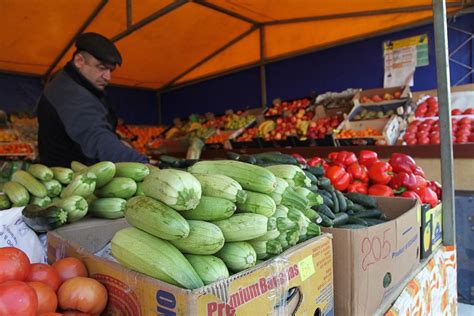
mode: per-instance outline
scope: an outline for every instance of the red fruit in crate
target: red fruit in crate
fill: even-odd
[[[472,134],[468,137],[468,141],[470,142],[474,142],[474,134]]]
[[[439,136],[437,137],[431,137],[430,140],[430,144],[440,144],[440,140]]]
[[[427,104],[425,103],[421,103],[417,108],[415,111],[415,116],[418,117],[423,117],[427,111]]]
[[[418,129],[418,126],[416,125],[410,124],[407,129],[407,133],[416,133]]]
[[[468,142],[468,136],[463,136],[459,137],[456,137],[456,143],[464,143]]]
[[[436,111],[429,111],[425,113],[425,117],[434,117],[438,116],[438,112]]]
[[[418,144],[425,145],[423,144],[428,144],[430,143],[430,139],[427,137],[421,137],[417,139],[418,143]]]
[[[416,145],[417,143],[417,139],[415,138],[413,139],[411,139],[407,140],[407,145]]]
[[[460,109],[456,108],[451,110],[451,115],[461,115],[462,113],[462,111]]]
[[[400,91],[395,91],[393,95],[395,99],[400,99],[402,92]]]
[[[465,115],[470,115],[474,114],[474,108],[469,108],[463,111],[465,112],[461,113]]]
[[[436,98],[434,97],[430,97],[425,101],[429,104],[438,104],[438,102]]]
[[[458,125],[468,125],[470,126],[472,122],[472,121],[469,117],[466,117],[462,118],[462,119],[458,121]]]
[[[371,100],[374,102],[379,102],[383,101],[383,98],[382,97],[378,95],[375,95],[371,97]]]

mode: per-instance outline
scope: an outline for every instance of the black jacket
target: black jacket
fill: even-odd
[[[112,108],[107,104],[105,94],[93,86],[70,62],[56,76],[46,87],[38,105],[37,111],[39,123],[38,142],[40,159],[43,164],[50,166],[60,166],[69,167],[71,161],[75,160],[89,165],[99,161],[109,161],[116,162],[123,161],[148,162],[147,158],[123,144],[115,133],[117,118]]]

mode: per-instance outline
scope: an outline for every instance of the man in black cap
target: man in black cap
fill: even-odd
[[[111,41],[97,33],[83,33],[76,41],[76,50],[71,61],[64,67],[46,87],[38,105],[38,118],[39,122],[38,143],[41,162],[49,166],[69,166],[71,161],[75,160],[89,165],[99,161],[108,161],[117,162],[121,161],[148,162],[147,158],[121,142],[115,131],[117,120],[115,113],[106,100],[105,88],[111,79],[111,75],[117,65],[121,65],[122,59],[118,50]]]

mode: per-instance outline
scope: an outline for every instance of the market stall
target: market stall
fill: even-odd
[[[0,194],[2,214],[16,214],[11,223],[20,231],[28,231],[36,242],[47,235],[47,253],[32,255],[31,245],[18,245],[14,233],[8,243],[23,249],[29,258],[10,247],[0,251],[13,251],[23,266],[0,281],[7,292],[12,280],[47,283],[49,278],[37,276],[36,269],[45,269],[58,281],[48,291],[20,282],[29,296],[29,310],[33,315],[39,306],[48,312],[74,310],[91,313],[138,315],[151,313],[224,315],[253,313],[342,315],[455,312],[457,303],[453,280],[455,273],[454,158],[472,159],[472,113],[468,106],[452,113],[445,16],[463,9],[471,2],[432,1],[389,3],[368,1],[354,5],[332,2],[316,7],[308,2],[271,5],[263,1],[237,6],[224,1],[129,2],[87,1],[76,7],[71,3],[56,7],[64,18],[64,30],[77,28],[77,34],[59,33],[40,27],[33,37],[19,40],[15,32],[7,32],[0,70],[41,75],[47,78],[65,62],[75,37],[84,31],[99,31],[111,37],[129,61],[117,71],[116,84],[163,90],[249,66],[259,66],[262,108],[192,116],[175,121],[172,126],[120,126],[117,132],[141,151],[161,161],[158,166],[103,161],[89,167],[73,161],[70,168],[48,167],[34,162],[10,169]],[[407,86],[372,90],[350,90],[298,99],[267,102],[265,65],[274,60],[434,18],[438,90],[425,98],[413,94]],[[33,25],[51,17],[47,7],[39,14],[30,6],[11,3],[1,12],[28,14]],[[440,165],[442,186],[423,172],[433,167],[432,161],[423,168],[417,162],[428,155]],[[17,135],[31,135],[30,119],[10,117],[9,122]],[[187,147],[195,139],[200,139],[205,147],[201,159],[185,159]],[[2,136],[8,143],[6,153],[19,159],[24,150],[11,144],[14,134],[6,129]],[[86,305],[67,294],[84,291],[86,284],[95,289]],[[75,274],[62,277],[61,260],[74,260]],[[39,35],[51,35],[52,48],[45,51]],[[16,57],[25,60],[34,55],[37,63],[16,63]],[[429,141],[432,145],[418,149],[415,144]],[[29,41],[28,50],[18,50],[24,41]],[[148,47],[137,52],[136,47],[146,41]],[[45,254],[49,263],[38,266],[30,263],[43,262]],[[46,292],[54,303],[41,297]],[[165,34],[157,40],[153,34]]]

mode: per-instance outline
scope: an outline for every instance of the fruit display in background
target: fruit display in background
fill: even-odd
[[[369,109],[363,108],[360,112],[360,113],[354,116],[351,120],[354,121],[368,120],[375,119],[387,118],[395,114],[395,110],[379,111],[373,111]]]
[[[310,99],[305,98],[303,99],[299,99],[291,101],[285,101],[281,102],[281,100],[277,100],[268,110],[265,114],[265,116],[269,117],[270,116],[282,116],[285,111],[289,111],[291,113],[296,113],[298,110],[307,108],[311,103]]]
[[[33,149],[31,145],[24,143],[6,143],[4,144],[0,144],[0,155],[5,156],[27,156],[32,154],[33,153]]]
[[[358,130],[344,129],[340,131],[340,132],[336,134],[336,138],[348,138],[365,137],[378,136],[382,136],[382,134],[379,130],[371,129],[373,128],[369,128],[362,130]]]
[[[146,145],[155,138],[159,137],[165,130],[167,128],[164,126],[129,126],[130,131],[138,137],[131,143],[133,147],[142,153],[146,153]]]
[[[439,117],[439,106],[437,98],[429,95],[426,99],[419,103],[415,111],[415,117]],[[451,115],[455,116],[462,115],[474,115],[474,107],[467,107],[464,109],[452,108]]]
[[[17,137],[13,131],[9,129],[0,129],[0,142],[12,142],[17,140]]]
[[[405,132],[403,139],[407,145],[415,145],[438,144],[440,143],[440,124],[438,118],[434,118],[430,119],[422,120],[417,119],[410,123]],[[474,120],[469,117],[464,117],[460,119],[456,118],[452,118],[452,123],[453,143],[463,143],[474,142]]]
[[[359,102],[362,104],[378,103],[380,102],[393,100],[400,99],[401,97],[402,92],[401,91],[397,91],[393,93],[375,94],[371,96],[366,96],[364,95],[360,97]]]

